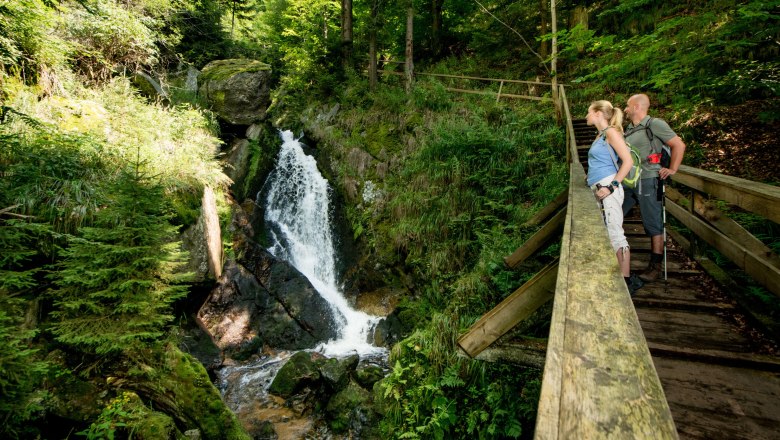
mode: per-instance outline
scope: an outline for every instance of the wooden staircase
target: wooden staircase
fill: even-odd
[[[648,283],[633,296],[634,306],[670,407],[680,438],[701,439],[780,439],[780,359],[774,352],[776,348],[773,342],[765,338],[754,328],[733,299],[721,290],[696,262],[688,258],[685,253],[686,239],[674,233],[679,240],[667,239],[667,278]],[[649,263],[650,243],[642,225],[640,214],[635,207],[624,220],[624,227],[631,249],[631,272],[641,272]],[[579,159],[587,169],[587,151],[598,132],[581,120],[573,120]]]

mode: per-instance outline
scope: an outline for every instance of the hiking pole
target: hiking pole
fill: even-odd
[[[662,213],[662,217],[663,245],[663,254],[664,276],[664,280],[667,281],[667,247],[666,224],[665,199],[665,185],[664,180],[661,180]]]

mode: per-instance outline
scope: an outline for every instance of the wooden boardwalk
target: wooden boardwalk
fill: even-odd
[[[680,437],[691,439],[780,439],[780,361],[775,345],[752,326],[737,304],[693,261],[687,257],[680,244],[669,238],[667,242],[668,249],[667,268],[668,279],[648,283],[634,295],[633,302]],[[636,207],[625,220],[624,227],[631,247],[633,271],[639,272],[648,265],[649,253],[649,238],[645,235]],[[595,130],[581,120],[573,121],[580,159],[584,161],[589,145],[595,137]]]

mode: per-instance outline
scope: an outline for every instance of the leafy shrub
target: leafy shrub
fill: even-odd
[[[155,35],[141,20],[139,16],[115,2],[106,0],[98,0],[89,8],[76,7],[67,10],[63,18],[67,26],[63,27],[66,38],[75,44],[72,55],[76,68],[92,82],[106,82],[115,71],[127,70],[132,71],[152,66],[157,60],[158,55],[155,43]]]

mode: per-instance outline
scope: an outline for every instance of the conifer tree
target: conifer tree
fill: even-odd
[[[185,294],[185,286],[175,284],[174,268],[182,260],[178,242],[174,241],[175,227],[170,224],[162,187],[142,173],[138,163],[133,170],[121,173],[109,194],[109,202],[96,215],[94,224],[89,227],[82,227],[77,235],[71,237],[55,276],[53,294],[55,311],[51,315],[56,319],[52,331],[57,340],[87,354],[108,355],[131,352],[145,347],[162,336],[166,325],[172,320],[170,304]]]
[[[34,417],[36,413],[42,409],[41,403],[45,393],[40,388],[43,379],[49,369],[48,363],[43,360],[40,352],[34,346],[32,342],[37,333],[24,319],[25,313],[30,307],[29,298],[35,296],[29,293],[37,285],[36,276],[42,268],[32,262],[39,254],[35,249],[34,243],[46,239],[50,228],[44,224],[27,223],[23,220],[2,218],[10,214],[8,208],[0,209],[0,422],[0,437],[7,438],[23,437],[23,423]]]

